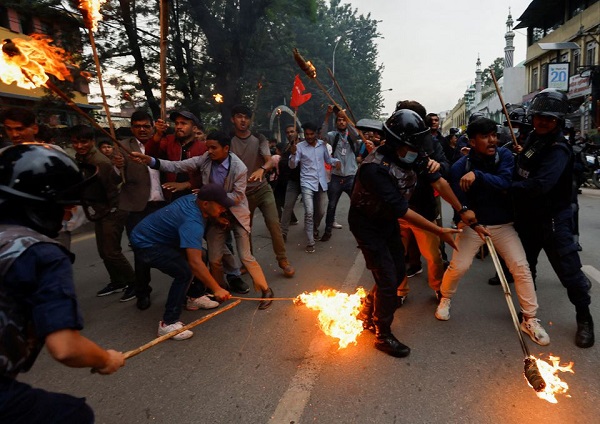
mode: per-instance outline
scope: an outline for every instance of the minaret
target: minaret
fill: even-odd
[[[509,68],[513,67],[513,56],[515,48],[514,47],[513,42],[515,34],[512,30],[514,21],[513,21],[512,17],[509,6],[509,12],[507,22],[506,20],[507,31],[505,35],[506,45],[504,49],[505,53],[504,67]]]
[[[475,94],[474,101],[475,105],[477,105],[481,102],[482,98],[482,76],[481,63],[480,58],[478,53],[478,58],[476,64],[476,69],[475,90]]]

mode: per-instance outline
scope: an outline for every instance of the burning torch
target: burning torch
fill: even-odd
[[[312,79],[331,102],[332,104],[340,110],[344,110],[333,98],[318,79],[316,69],[314,65],[310,61],[306,61],[300,54],[296,48],[293,49],[294,58],[300,68],[304,71],[308,78]],[[354,122],[348,120],[351,125],[355,126]]]
[[[26,40],[22,38],[8,39],[4,40],[0,57],[0,80],[8,84],[15,82],[22,87],[28,89],[44,86],[52,91],[58,96],[71,108],[98,130],[108,137],[125,152],[130,153],[129,149],[121,143],[111,134],[105,130],[89,115],[80,108],[58,87],[50,80],[47,74],[51,74],[62,80],[73,78],[64,64],[64,50],[52,46],[41,36],[32,36],[33,40]]]

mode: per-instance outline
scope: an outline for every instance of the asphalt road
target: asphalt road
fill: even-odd
[[[84,396],[95,410],[98,423],[480,423],[600,423],[597,406],[600,401],[600,343],[586,350],[574,346],[575,312],[564,290],[542,254],[538,277],[539,317],[552,339],[548,347],[537,346],[525,336],[531,353],[545,356],[555,354],[564,362],[574,361],[574,374],[559,374],[570,385],[568,396],[559,395],[557,405],[538,399],[523,377],[523,355],[501,288],[485,283],[494,273],[491,259],[475,260],[453,300],[451,320],[442,323],[434,318],[436,302],[426,282],[426,272],[411,279],[411,291],[406,304],[396,312],[393,330],[399,339],[413,349],[409,358],[394,359],[372,348],[373,336],[363,331],[356,344],[340,350],[336,342],[317,328],[316,312],[288,301],[279,301],[266,311],[257,311],[255,302],[248,301],[193,329],[194,337],[186,341],[167,341],[131,358],[119,372],[110,376],[93,375],[86,369],[71,369],[58,364],[44,351],[31,371],[19,378],[41,388]],[[303,292],[328,287],[350,292],[359,284],[369,288],[373,283],[346,223],[348,198],[343,196],[337,215],[344,228],[336,231],[329,243],[318,242],[315,254],[305,254],[302,224],[291,228],[287,245],[289,258],[296,269],[296,277],[286,280],[278,269],[261,214],[255,216],[254,251],[277,297],[293,297]],[[118,294],[97,299],[94,293],[107,283],[107,274],[96,252],[93,234],[83,232],[75,237],[75,278],[86,325],[83,334],[105,347],[128,351],[154,339],[171,279],[153,270],[152,307],[144,312],[136,309],[135,302],[120,303]],[[597,293],[600,278],[599,233],[600,190],[585,189],[580,197],[582,261],[594,284],[593,296]],[[211,311],[183,312],[182,320],[187,324]],[[600,309],[594,297],[591,312],[600,324]],[[301,203],[295,213],[303,216]]]

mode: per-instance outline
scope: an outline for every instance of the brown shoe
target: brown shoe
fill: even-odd
[[[259,310],[263,310],[266,309],[271,306],[271,305],[273,301],[268,299],[274,298],[274,294],[271,288],[266,289],[268,290],[262,292],[262,298],[266,300],[264,300],[260,301],[258,308]]]
[[[295,274],[295,270],[290,264],[287,260],[283,260],[278,263],[280,267],[283,271],[284,276],[288,278],[292,278]]]

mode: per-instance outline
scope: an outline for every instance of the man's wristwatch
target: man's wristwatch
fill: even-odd
[[[467,211],[470,210],[468,206],[464,206],[464,204],[458,212],[459,215],[461,215]]]

